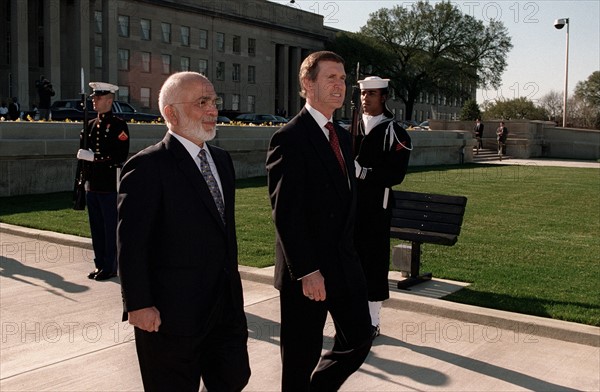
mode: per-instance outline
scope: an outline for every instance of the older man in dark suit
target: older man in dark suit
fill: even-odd
[[[298,115],[273,135],[267,156],[268,184],[276,232],[275,287],[280,290],[281,321],[282,391],[336,391],[351,374],[359,368],[371,348],[371,328],[365,280],[359,259],[353,245],[353,235],[356,204],[356,194],[350,134],[331,122],[334,111],[342,106],[345,96],[345,75],[343,59],[334,53],[324,51],[311,54],[302,63],[299,76],[306,105]],[[323,341],[323,331],[328,311],[332,317],[336,331],[334,348],[320,359]]]
[[[226,151],[205,143],[215,137],[218,99],[210,80],[197,73],[183,72],[169,76],[161,89],[159,107],[169,129],[163,140],[132,157],[123,168],[119,196],[118,256],[126,318],[135,326],[136,345],[145,391],[198,391],[201,378],[208,390],[239,391],[246,385],[250,375],[247,347],[247,325],[243,307],[242,287],[237,265],[237,250],[234,211],[234,167],[230,156]]]

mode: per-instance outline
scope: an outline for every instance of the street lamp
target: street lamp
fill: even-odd
[[[560,19],[556,19],[554,23],[554,28],[561,30],[565,25],[567,26],[566,37],[566,45],[565,68],[565,81],[563,101],[563,128],[566,128],[567,110],[568,83],[568,66],[569,44],[569,18],[562,18]]]

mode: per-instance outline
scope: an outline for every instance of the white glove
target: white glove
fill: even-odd
[[[355,159],[354,163],[355,169],[355,175],[357,179],[365,180],[367,173],[371,170],[370,168],[366,168],[362,167]]]
[[[77,159],[93,162],[94,160],[94,152],[90,149],[86,150],[82,149],[79,149],[77,153]]]

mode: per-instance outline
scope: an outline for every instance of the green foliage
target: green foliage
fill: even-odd
[[[575,96],[582,99],[589,105],[600,107],[600,71],[595,71],[590,75],[586,81],[581,81],[577,83],[575,90]]]
[[[535,106],[533,102],[524,97],[513,99],[501,99],[484,104],[484,116],[486,120],[514,120],[518,119],[537,120],[546,120],[548,116],[546,112],[543,108]]]
[[[475,100],[471,99],[466,101],[461,110],[460,116],[460,120],[465,121],[473,121],[481,117],[481,112],[479,106]]]
[[[476,87],[499,87],[506,64],[506,55],[512,47],[511,40],[502,22],[491,20],[487,25],[471,16],[462,13],[458,7],[448,2],[437,3],[433,5],[425,1],[418,1],[409,8],[398,6],[389,9],[383,8],[371,14],[367,23],[357,34],[345,35],[343,40],[336,41],[331,48],[354,64],[359,60],[362,66],[373,69],[371,73],[383,77],[390,78],[397,97],[405,103],[407,120],[412,115],[414,104],[421,93],[441,94],[451,99],[456,98],[463,100],[471,98]]]

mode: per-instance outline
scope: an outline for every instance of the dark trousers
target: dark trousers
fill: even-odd
[[[97,269],[109,272],[117,272],[116,247],[117,215],[117,192],[101,192],[87,191],[86,196],[87,207],[92,239],[92,243],[95,256],[94,262]]]
[[[135,328],[136,348],[145,391],[165,391],[198,392],[201,378],[208,391],[225,391],[229,392],[240,391],[247,385],[250,375],[249,359],[247,349],[248,333],[246,319],[243,311],[235,311],[229,302],[225,301],[225,305],[214,324],[206,333],[199,336],[178,336],[160,332],[148,332]]]
[[[334,299],[329,293],[326,301],[318,302],[310,300],[303,295],[300,280],[282,289],[280,293],[281,323],[280,347],[282,359],[282,391],[337,391],[347,378],[359,368],[367,356],[371,347],[371,323],[366,294],[360,290]],[[328,310],[332,317],[336,331],[334,347],[321,357],[324,329]]]

